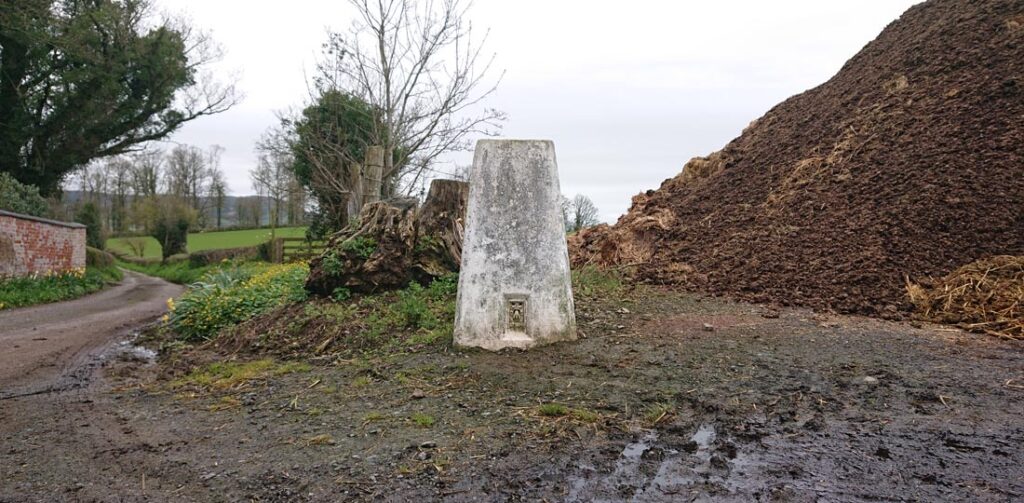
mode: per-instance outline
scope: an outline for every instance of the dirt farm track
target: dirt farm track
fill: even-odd
[[[669,501],[1014,501],[1024,497],[1024,366],[1019,345],[942,327],[813,314],[805,310],[777,310],[683,294],[651,291],[639,302],[577,306],[584,340],[537,349],[526,354],[447,351],[395,355],[359,360],[317,362],[308,371],[249,381],[225,389],[175,389],[164,368],[128,351],[86,367],[89,385],[0,400],[0,501]],[[541,404],[565,404],[566,410],[542,412]],[[44,335],[57,321],[43,321],[36,332]],[[10,390],[11,377],[6,375],[0,389]]]

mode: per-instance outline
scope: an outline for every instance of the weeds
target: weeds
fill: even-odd
[[[348,252],[352,252],[364,260],[369,258],[377,248],[377,244],[375,240],[371,238],[356,238],[344,241],[341,245],[341,249]]]
[[[542,416],[549,417],[560,417],[568,415],[570,411],[569,408],[563,405],[554,403],[547,403],[539,406],[538,411]]]
[[[387,417],[383,413],[377,412],[370,412],[363,417],[363,422],[366,424],[373,422],[383,421]]]
[[[209,389],[226,389],[238,387],[252,381],[294,373],[307,372],[312,368],[309,364],[302,362],[296,362],[278,363],[270,359],[262,359],[248,362],[216,362],[193,370],[182,378],[172,382],[171,386],[175,388],[187,386],[191,386]]]
[[[664,403],[649,405],[643,412],[643,421],[648,426],[655,426],[661,422],[670,415],[673,409],[671,405]]]
[[[418,427],[428,428],[434,425],[436,421],[435,418],[429,415],[421,413],[414,413],[410,418]]]
[[[604,270],[592,265],[588,265],[572,270],[572,276],[573,290],[576,295],[583,297],[593,297],[611,299],[617,299],[622,297],[626,289],[624,279],[621,273],[615,270]]]
[[[73,299],[99,290],[109,283],[119,281],[122,277],[121,271],[114,267],[103,268],[89,267],[65,272],[42,274],[23,277],[0,278],[0,310],[5,309],[59,301]]]
[[[207,274],[179,299],[175,306],[169,304],[170,312],[168,320],[172,328],[186,340],[194,341],[212,338],[221,329],[248,319],[281,304],[302,300],[306,295],[304,285],[308,272],[308,266],[302,263],[275,265],[250,265],[228,269],[214,269]]]

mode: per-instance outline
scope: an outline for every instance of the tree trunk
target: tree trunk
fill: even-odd
[[[379,146],[368,146],[365,156],[365,173],[363,199],[363,204],[370,204],[379,201],[381,197],[382,181],[384,166],[384,149]]]
[[[460,181],[439,179],[432,182],[424,204],[417,214],[418,231],[416,253],[413,269],[414,279],[423,283],[451,272],[458,271],[460,267],[465,215],[468,198],[468,184]]]
[[[418,209],[414,198],[402,198],[368,204],[363,207],[358,224],[342,230],[330,239],[323,255],[311,261],[309,279],[305,288],[315,294],[330,295],[339,287],[363,293],[402,288],[415,281],[425,284],[438,277],[458,271],[461,260],[463,225],[468,196],[468,185],[464,182],[434,179],[423,207]]]

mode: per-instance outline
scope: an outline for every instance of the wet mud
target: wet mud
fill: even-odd
[[[652,293],[639,301],[601,307],[581,302],[578,308],[583,339],[526,352],[435,351],[316,362],[310,370],[259,379],[217,389],[175,385],[185,374],[172,369],[202,364],[203,359],[152,363],[129,350],[106,362],[100,379],[90,388],[1,401],[0,501],[927,501],[1014,501],[1024,497],[1024,365],[1019,344],[940,327],[817,314],[803,310],[775,310],[675,293]]]

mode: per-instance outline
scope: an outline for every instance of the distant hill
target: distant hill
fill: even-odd
[[[253,224],[249,218],[245,218],[246,222],[241,221],[240,216],[245,217],[246,208],[256,208],[258,203],[258,196],[230,196],[225,196],[221,217],[221,227],[251,226]],[[77,190],[65,190],[62,197],[63,208],[55,208],[55,217],[65,220],[73,220],[75,212],[84,198],[84,192]],[[259,225],[270,225],[270,211],[268,202],[265,198],[259,206],[260,215]],[[213,201],[205,200],[207,208],[206,221],[210,227],[216,227],[216,212]],[[99,199],[101,204],[105,209],[111,206],[112,196],[108,194],[100,194]],[[280,220],[284,221],[286,217],[282,215]],[[131,200],[133,196],[129,196],[129,205]]]

